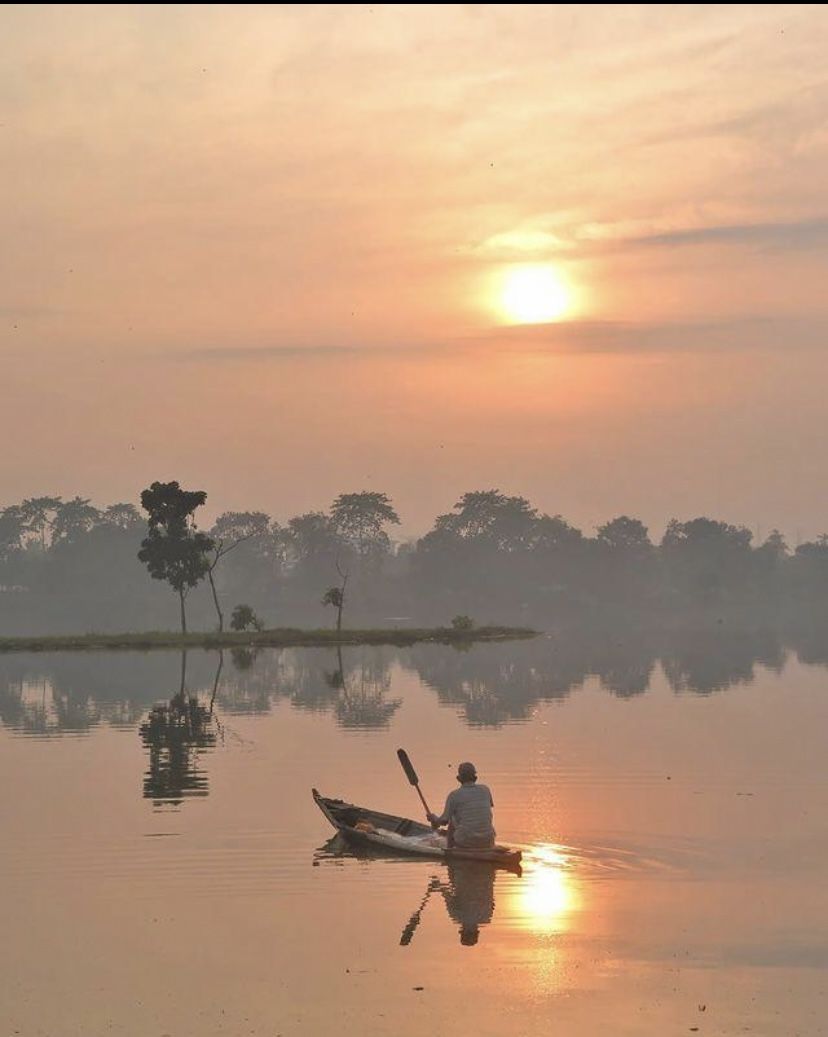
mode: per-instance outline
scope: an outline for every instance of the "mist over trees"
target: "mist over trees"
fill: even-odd
[[[731,615],[762,623],[815,616],[828,605],[828,534],[791,548],[777,530],[757,544],[749,529],[703,516],[671,521],[659,543],[653,542],[645,525],[633,516],[615,516],[593,530],[579,530],[560,515],[543,514],[524,498],[489,489],[466,492],[421,538],[401,543],[392,539],[400,518],[389,496],[371,490],[339,494],[327,510],[304,513],[281,522],[262,511],[222,512],[210,528],[198,529],[197,516],[207,497],[205,490],[184,490],[176,483],[154,483],[142,496],[143,513],[129,502],[100,507],[83,497],[37,496],[0,508],[0,634],[168,629],[180,621],[198,629],[221,629],[233,608],[245,603],[266,626],[329,625],[323,600],[347,578],[346,625],[447,625],[455,615],[468,615],[478,622],[527,623],[543,628],[561,620],[590,621],[613,610],[658,623],[689,612],[704,616]]]

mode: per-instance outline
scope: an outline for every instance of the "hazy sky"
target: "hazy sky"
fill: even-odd
[[[501,487],[587,528],[621,512],[639,515],[659,534],[667,518],[707,513],[767,530],[777,524],[793,539],[826,529],[828,338],[828,9],[823,5],[698,5],[94,6],[4,5],[0,12],[0,345],[3,385],[0,505],[36,493],[84,494],[100,503],[132,498],[155,477],[207,489],[212,509],[259,507],[279,518],[327,505],[338,492],[372,487],[393,496],[409,534],[421,531],[466,489]],[[547,263],[564,285],[566,311],[558,322],[523,325],[501,305],[502,285],[511,267]]]

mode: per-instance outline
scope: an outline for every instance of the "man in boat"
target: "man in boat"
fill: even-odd
[[[428,819],[435,829],[448,824],[448,846],[467,849],[489,849],[494,846],[495,832],[492,821],[493,798],[487,785],[477,784],[477,770],[471,762],[463,762],[458,766],[457,779],[461,787],[450,792],[442,815],[428,814]]]

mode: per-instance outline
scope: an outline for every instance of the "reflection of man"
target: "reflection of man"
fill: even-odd
[[[492,821],[493,802],[491,792],[487,786],[477,784],[477,774],[473,763],[465,762],[459,765],[457,779],[461,786],[448,794],[443,815],[428,814],[428,819],[434,828],[448,824],[448,845],[468,849],[486,849],[494,846],[495,832]]]
[[[457,861],[449,864],[448,869],[449,882],[439,887],[445,901],[448,914],[460,927],[460,943],[465,946],[473,946],[478,942],[480,926],[491,922],[495,906],[494,893],[495,869],[475,862]]]

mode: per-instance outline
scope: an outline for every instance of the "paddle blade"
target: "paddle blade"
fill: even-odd
[[[417,775],[405,750],[401,748],[396,751],[401,764],[411,785],[418,786],[419,783]]]
[[[418,925],[420,921],[420,911],[417,911],[411,918],[404,928],[400,940],[400,946],[405,946],[409,945]]]

